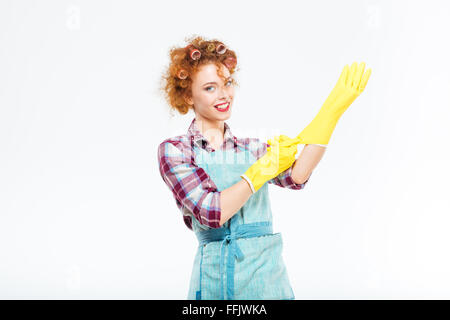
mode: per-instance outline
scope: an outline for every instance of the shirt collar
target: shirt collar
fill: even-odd
[[[196,118],[194,118],[191,122],[191,123],[188,129],[188,136],[194,143],[198,141],[203,141],[201,140],[207,141],[207,139],[203,136],[201,132],[198,128],[197,125]],[[225,121],[224,123],[224,143],[228,140],[229,140],[233,142],[237,142],[237,138],[233,135],[229,126]]]

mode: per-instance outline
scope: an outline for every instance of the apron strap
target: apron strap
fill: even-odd
[[[244,238],[248,238],[273,234],[272,222],[268,221],[264,221],[260,222],[236,225],[232,232],[229,228],[213,228],[198,232],[195,233],[201,246],[212,241],[222,241],[220,249],[220,289],[221,295],[220,299],[224,300],[223,278],[224,274],[223,269],[225,262],[225,250],[223,250],[223,245],[229,245],[227,264],[226,268],[227,278],[227,298],[234,301],[234,281],[235,259],[242,260],[244,256],[236,241],[237,239]],[[199,291],[201,292],[201,282]],[[202,259],[203,257],[203,250],[202,252]]]

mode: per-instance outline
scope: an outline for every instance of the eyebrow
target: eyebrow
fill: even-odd
[[[208,82],[204,84],[202,85],[204,86],[208,84],[217,84],[217,82]],[[228,80],[232,78],[231,76],[226,79],[227,80]]]

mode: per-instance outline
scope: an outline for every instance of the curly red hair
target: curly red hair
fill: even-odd
[[[196,74],[200,67],[206,64],[212,63],[216,65],[217,69],[217,73],[225,82],[225,78],[221,70],[223,64],[227,67],[231,75],[238,70],[236,68],[237,58],[235,52],[226,47],[221,41],[215,39],[207,40],[200,36],[195,35],[184,39],[189,44],[185,47],[171,47],[169,55],[170,59],[169,65],[163,73],[161,80],[161,85],[160,89],[170,107],[176,110],[183,115],[187,113],[191,107],[187,103],[185,97],[192,97],[191,87],[192,83],[192,76]],[[200,53],[200,58],[195,60],[190,56],[194,49],[194,58],[198,56],[197,49]],[[236,81],[232,78],[233,84],[238,85]],[[223,52],[224,45],[227,51]]]

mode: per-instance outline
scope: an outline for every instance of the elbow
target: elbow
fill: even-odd
[[[221,228],[225,221],[221,220],[223,219],[222,216],[221,211],[218,212],[218,217],[213,221],[207,225],[213,229]]]
[[[305,173],[299,173],[297,174],[293,173],[292,176],[292,180],[297,184],[302,184],[306,182],[309,178],[312,172],[311,173],[307,172]]]
[[[212,209],[205,209],[200,211],[194,212],[194,216],[199,223],[210,228],[220,228],[223,223],[222,220],[222,212],[219,208],[216,208]]]
[[[208,221],[204,221],[199,223],[201,224],[208,227],[214,229],[219,228],[223,227],[221,226],[226,222],[224,222],[220,219],[221,220]]]
[[[220,217],[218,225],[216,228],[220,228],[225,224],[227,220],[226,221],[225,216],[226,215],[222,214],[223,212],[223,208],[220,213]]]

